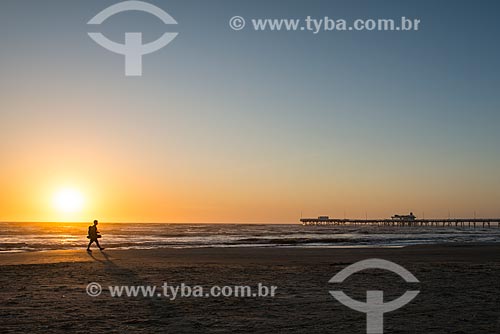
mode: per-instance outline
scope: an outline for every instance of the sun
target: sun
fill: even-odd
[[[79,212],[83,209],[84,200],[83,196],[79,190],[67,188],[66,189],[62,189],[55,193],[53,199],[53,204],[55,208],[59,211],[63,213],[74,213]]]

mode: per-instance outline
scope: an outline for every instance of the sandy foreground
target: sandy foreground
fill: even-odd
[[[387,301],[398,297],[408,290],[421,290],[415,300],[400,309],[385,315],[384,322],[385,333],[500,333],[500,244],[480,245],[452,245],[416,246],[398,249],[325,249],[233,248],[134,250],[106,250],[103,254],[96,250],[90,255],[83,251],[60,251],[6,254],[0,254],[0,333],[270,333],[366,333],[366,316],[339,303],[329,294],[329,290],[342,290],[354,299],[365,301],[367,290],[383,290]],[[142,297],[111,297],[108,286],[139,285],[157,286],[160,291],[164,282],[171,286],[184,284],[191,287],[202,286],[208,291],[212,286],[250,286],[256,290],[258,283],[277,287],[275,297],[178,297],[174,300],[164,296]],[[407,283],[395,274],[380,270],[368,270],[357,273],[341,284],[327,283],[331,277],[350,264],[368,258],[379,258],[393,261],[405,267],[419,279],[421,283]],[[104,287],[100,296],[92,297],[87,294],[86,286],[94,281]]]

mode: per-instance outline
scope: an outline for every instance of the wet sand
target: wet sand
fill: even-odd
[[[93,332],[116,333],[266,333],[270,331],[293,333],[365,333],[366,319],[364,314],[348,309],[330,296],[328,290],[341,289],[353,298],[364,301],[366,290],[383,290],[387,301],[396,298],[409,289],[416,289],[421,291],[415,300],[400,309],[385,315],[385,333],[500,333],[500,244],[470,245],[442,245],[416,246],[394,249],[346,249],[230,248],[134,250],[106,250],[103,254],[95,249],[91,256],[84,251],[60,251],[0,254],[0,326],[2,333],[84,333]],[[204,286],[207,290],[212,286],[246,285],[254,287],[260,284],[278,286],[275,297],[259,298],[217,297],[201,298],[189,297],[172,300],[165,297],[110,297],[107,285],[152,285],[161,286],[165,282],[174,285]],[[380,270],[370,270],[357,273],[340,285],[329,284],[327,280],[348,265],[367,258],[380,258],[396,262],[410,271],[420,280],[419,284],[406,283],[398,275]],[[98,282],[105,288],[99,297],[87,296],[86,287],[89,282]]]

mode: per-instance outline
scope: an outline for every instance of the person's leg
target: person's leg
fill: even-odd
[[[101,247],[98,241],[99,240],[95,240],[96,245],[97,245],[100,250],[105,249]]]
[[[93,242],[93,240],[90,240],[88,245],[87,248],[88,252],[90,249],[90,247]]]

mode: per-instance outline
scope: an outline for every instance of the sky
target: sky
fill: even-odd
[[[100,27],[85,24],[95,15],[118,0],[2,0],[0,12],[0,221],[86,221],[161,222],[294,223],[302,216],[360,217],[379,218],[412,211],[419,217],[500,217],[500,106],[498,95],[500,84],[498,1],[373,1],[262,0],[256,1],[148,1],[167,11],[179,24],[167,26],[149,13],[127,12],[108,18]],[[304,18],[309,15],[315,18],[420,18],[419,31],[323,31],[317,34],[306,31],[252,31],[250,18]],[[143,57],[143,75],[137,78],[124,76],[124,57],[106,50],[88,37],[87,32],[101,32],[112,40],[122,44],[125,32],[142,32],[145,41],[153,41],[167,31],[179,34],[167,47]],[[78,210],[65,210],[53,202],[66,188],[78,193],[82,202]],[[247,27],[237,32],[227,24],[236,14],[247,19]]]

